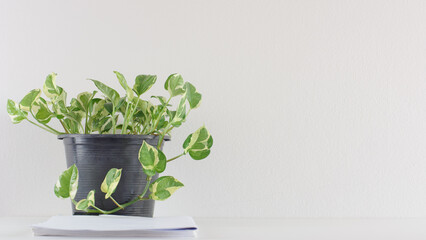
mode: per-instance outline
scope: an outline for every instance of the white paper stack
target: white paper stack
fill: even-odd
[[[38,224],[32,226],[33,230],[35,236],[63,236],[86,237],[195,237],[197,227],[192,217],[187,216],[177,217],[161,217],[151,218],[127,216],[107,215],[102,215],[98,216],[54,216],[45,222]]]

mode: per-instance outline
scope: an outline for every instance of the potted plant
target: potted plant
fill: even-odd
[[[170,140],[170,132],[184,122],[190,111],[200,105],[201,95],[191,83],[183,81],[182,75],[173,74],[168,77],[164,85],[169,94],[168,98],[161,96],[151,96],[157,104],[141,97],[156,83],[156,75],[138,75],[132,88],[121,73],[114,72],[125,93],[124,98],[114,89],[99,81],[90,79],[104,96],[96,98],[98,91],[80,93],[68,103],[66,91],[56,84],[56,73],[47,76],[42,90],[38,89],[31,90],[18,104],[8,98],[7,110],[12,122],[16,124],[25,121],[56,135],[64,142],[67,165],[68,169],[61,174],[54,188],[55,195],[60,198],[70,198],[73,204],[73,214],[117,214],[153,217],[154,200],[165,200],[184,184],[171,176],[158,176],[165,170],[167,163],[187,154],[194,160],[200,160],[208,157],[214,140],[204,125],[187,137],[183,144],[183,149],[180,155],[167,159],[162,150],[164,142]],[[57,119],[63,130],[58,130],[50,125],[52,119]],[[178,105],[174,110],[169,102],[176,97],[180,97]],[[41,97],[42,91],[47,98]]]

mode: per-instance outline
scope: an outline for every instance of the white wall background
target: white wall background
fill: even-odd
[[[236,217],[426,217],[426,1],[186,1],[55,1],[0,1],[0,131],[1,190],[0,203],[2,215],[45,215],[70,214],[70,201],[57,199],[53,193],[53,186],[58,176],[65,168],[63,145],[55,136],[24,123],[14,126],[10,121],[5,108],[7,98],[18,100],[31,89],[42,87],[46,75],[51,72],[58,72],[58,83],[72,95],[94,88],[85,78],[96,78],[119,88],[112,70],[120,70],[130,81],[139,73],[158,74],[159,82],[151,94],[166,94],[161,85],[170,73],[179,72],[203,93],[204,100],[200,109],[192,112],[185,126],[174,132],[173,141],[164,148],[167,155],[172,156],[180,151],[181,144],[187,134],[205,123],[214,136],[215,144],[210,159],[199,162],[183,159],[170,164],[167,171],[187,185],[167,201],[156,204],[156,215],[182,215]]]

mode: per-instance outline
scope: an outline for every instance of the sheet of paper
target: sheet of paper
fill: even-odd
[[[151,218],[127,216],[107,215],[103,215],[99,216],[55,216],[44,222],[39,224],[33,225],[33,230],[35,235],[77,236],[166,236],[193,236],[197,227],[192,218],[188,216],[176,217],[161,217]]]

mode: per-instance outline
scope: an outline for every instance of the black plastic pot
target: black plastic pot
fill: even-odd
[[[122,203],[129,202],[142,193],[146,183],[146,176],[143,172],[142,167],[138,159],[138,152],[144,140],[149,144],[156,147],[158,142],[158,136],[149,135],[91,134],[67,134],[58,136],[58,139],[64,140],[67,168],[76,163],[79,173],[79,185],[75,200],[78,201],[85,198],[90,190],[95,190],[95,205],[104,210],[111,210],[117,207],[111,199],[105,199],[105,194],[101,192],[100,187],[104,179],[107,172],[112,168],[122,169],[122,176],[115,193],[112,195],[117,202]],[[122,215],[152,217],[154,210],[154,200],[144,200],[127,207],[123,210],[118,211],[113,214]],[[72,209],[74,215],[88,214],[77,210],[73,204]],[[159,176],[154,176],[154,180]],[[150,193],[148,192],[145,197]]]

